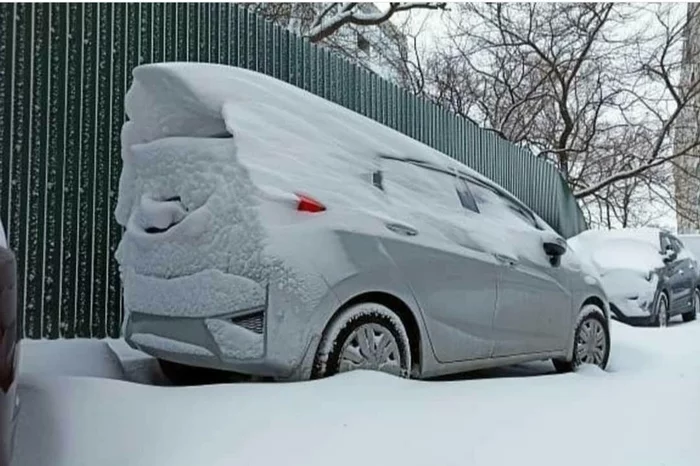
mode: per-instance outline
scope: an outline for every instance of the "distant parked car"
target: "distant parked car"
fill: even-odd
[[[0,220],[0,465],[10,465],[12,454],[18,409],[18,398],[16,392],[16,381],[19,356],[19,348],[17,331],[16,296],[16,268],[14,255],[8,246],[2,222]]]
[[[604,231],[587,231],[569,240],[569,244],[597,269],[610,299],[612,317],[629,324],[666,326],[671,317],[681,315],[684,322],[695,320],[700,307],[700,293],[696,258],[676,236],[666,231],[650,228]]]
[[[566,371],[585,363],[606,367],[610,350],[609,311],[605,293],[594,277],[586,273],[564,239],[506,190],[449,157],[369,119],[270,77],[237,68],[198,64],[158,64],[137,67],[125,106],[130,119],[123,130],[124,160],[116,218],[126,229],[116,255],[121,265],[126,313],[124,332],[127,343],[159,359],[166,374],[176,379],[181,370],[194,366],[290,380],[322,377],[355,369],[377,370],[400,376],[423,378],[527,361],[553,359],[557,370]]]

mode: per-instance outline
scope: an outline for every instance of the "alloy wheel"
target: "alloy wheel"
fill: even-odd
[[[605,331],[602,324],[599,320],[592,318],[587,318],[581,325],[577,337],[575,351],[576,365],[587,364],[602,365],[607,351],[607,343]]]
[[[345,341],[341,349],[338,372],[346,372],[351,370],[362,369],[379,371],[401,376],[402,369],[401,353],[396,339],[390,330],[377,323],[366,323],[353,330]]]

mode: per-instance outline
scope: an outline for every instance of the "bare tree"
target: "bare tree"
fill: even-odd
[[[421,9],[434,10],[443,10],[447,7],[445,2],[399,2],[389,3],[388,8],[382,12],[372,4],[332,2],[325,3],[260,3],[252,4],[251,8],[256,12],[274,21],[283,23],[295,32],[306,37],[313,43],[319,42],[333,35],[345,25],[368,26],[375,26],[383,24],[390,20],[398,13]]]
[[[635,56],[630,73],[636,78],[634,84],[620,90],[627,98],[626,107],[620,112],[625,124],[625,134],[633,133],[640,138],[640,151],[634,156],[632,165],[597,179],[587,180],[587,185],[575,192],[577,197],[583,198],[607,186],[629,178],[641,176],[646,171],[663,165],[681,157],[692,154],[700,147],[700,135],[698,123],[698,100],[700,96],[700,76],[692,75],[683,80],[683,41],[689,21],[695,21],[692,14],[674,20],[667,4],[653,9],[654,24],[659,32],[648,35],[634,44]]]
[[[317,42],[331,35],[347,23],[362,26],[373,26],[381,24],[389,20],[397,13],[417,9],[445,10],[446,2],[397,2],[390,3],[388,8],[384,11],[367,12],[358,7],[359,3],[328,3],[315,18],[306,34],[311,42]]]
[[[656,221],[651,217],[636,213],[653,191],[671,194],[670,162],[698,152],[700,144],[697,103],[700,98],[700,76],[684,74],[683,46],[688,24],[695,20],[696,9],[686,15],[675,5],[586,4],[465,4],[457,6],[447,21],[447,34],[441,48],[429,57],[426,92],[436,101],[453,111],[496,131],[507,139],[530,147],[540,156],[555,162],[578,198],[583,200],[588,217],[602,224],[630,224]],[[681,144],[674,136],[682,130]]]
[[[412,89],[421,84],[411,79],[417,66],[422,65],[418,48],[417,32],[413,31],[410,21],[411,13],[421,10],[441,10],[445,8],[445,3],[424,3],[391,3],[386,10],[381,10],[371,3],[257,3],[249,4],[249,8],[256,13],[315,43],[320,43],[326,48],[334,51],[356,64]]]

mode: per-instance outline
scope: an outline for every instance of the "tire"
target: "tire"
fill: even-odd
[[[388,307],[375,303],[359,303],[344,310],[330,322],[319,345],[315,360],[312,378],[321,378],[356,369],[376,370],[405,378],[411,377],[411,346],[406,330],[400,318]],[[377,351],[383,347],[383,351]]]
[[[690,322],[696,320],[698,311],[700,313],[700,290],[695,289],[693,295],[693,307],[692,311],[682,314],[682,318],[684,322]]]
[[[665,292],[660,293],[660,294],[655,307],[655,313],[652,319],[652,326],[659,327],[667,327],[670,316],[669,315],[669,305],[668,298]]]
[[[610,353],[610,331],[601,309],[595,305],[586,305],[582,312],[582,317],[576,327],[574,334],[573,343],[572,360],[553,359],[553,364],[558,373],[563,373],[572,372],[579,368],[583,363],[592,363],[604,370],[607,366]],[[577,350],[580,345],[586,346],[587,336],[593,332],[592,337],[596,343],[598,342],[597,336],[599,331],[602,332],[603,341],[598,344],[594,345],[597,351],[595,352],[596,356],[594,361],[584,361],[590,356],[590,351],[586,352],[584,360],[581,359],[581,353]]]

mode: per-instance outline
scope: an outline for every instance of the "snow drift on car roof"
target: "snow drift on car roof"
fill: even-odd
[[[159,63],[138,66],[133,70],[134,82],[126,97],[126,112],[129,117],[140,122],[142,135],[147,141],[172,136],[211,137],[251,130],[256,122],[255,129],[270,132],[282,131],[310,140],[325,139],[358,157],[373,157],[381,153],[421,160],[447,167],[458,167],[480,178],[484,178],[447,156],[413,139],[364,116],[287,83],[253,71],[223,65],[199,63]]]

